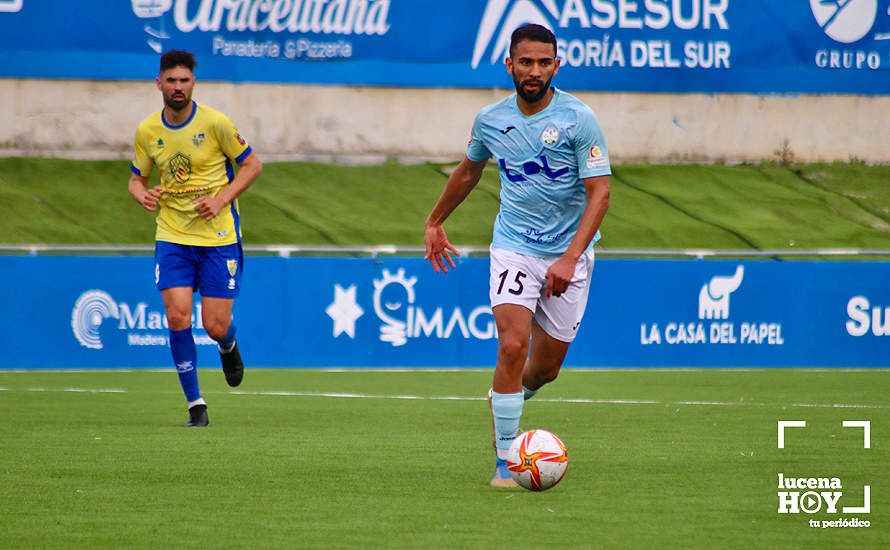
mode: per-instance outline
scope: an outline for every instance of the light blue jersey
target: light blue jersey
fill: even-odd
[[[467,152],[468,160],[479,162],[493,157],[498,165],[501,182],[500,209],[494,224],[492,246],[538,257],[560,256],[567,248],[576,232],[587,201],[582,178],[611,174],[606,145],[598,121],[590,108],[572,95],[554,88],[555,94],[550,103],[544,110],[531,116],[523,115],[516,102],[516,93],[479,111],[475,119]],[[591,243],[599,240],[600,234],[598,230]]]

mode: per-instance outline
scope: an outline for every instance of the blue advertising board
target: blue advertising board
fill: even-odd
[[[149,79],[157,75],[158,53],[173,48],[193,50],[199,59],[198,78],[221,81],[435,87],[510,87],[503,65],[512,29],[527,22],[541,23],[555,30],[562,66],[556,82],[568,90],[666,92],[890,94],[890,0],[449,0],[115,0],[0,0],[0,77],[115,79]]]
[[[890,262],[827,262],[635,260],[598,260],[594,273],[587,312],[567,358],[567,366],[604,367],[757,367],[764,366],[889,367],[890,359]],[[248,257],[242,291],[233,311],[242,351],[248,366],[372,367],[489,367],[496,359],[496,332],[488,299],[488,259],[466,258],[449,274],[437,274],[420,258],[304,258]],[[0,342],[7,358],[0,367],[38,369],[164,367],[170,363],[162,301],[153,284],[153,260],[149,257],[70,257],[0,256]],[[194,334],[199,347],[199,366],[218,366],[215,345],[200,325],[200,305],[195,306]]]

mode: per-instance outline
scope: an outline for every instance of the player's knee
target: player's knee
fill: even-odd
[[[229,322],[217,319],[204,319],[204,327],[208,335],[214,340],[219,341],[225,338],[228,328]]]
[[[184,330],[191,327],[192,318],[190,310],[184,310],[168,309],[166,313],[169,327],[173,330]]]
[[[527,344],[517,339],[511,339],[501,339],[498,344],[499,348],[499,355],[506,363],[524,363],[527,353]]]

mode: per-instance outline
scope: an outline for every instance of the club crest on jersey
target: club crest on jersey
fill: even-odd
[[[238,263],[236,259],[227,259],[226,263],[228,271],[231,277],[234,277],[237,271]]]
[[[196,147],[200,147],[200,145],[204,142],[205,138],[205,134],[202,132],[198,133],[197,133],[192,136],[192,141],[195,146]]]
[[[180,152],[175,154],[169,161],[169,171],[178,183],[187,183],[190,179],[192,170],[190,157]]]
[[[559,138],[559,132],[556,127],[550,126],[543,131],[541,135],[541,140],[544,145],[550,146],[554,145],[558,142]]]

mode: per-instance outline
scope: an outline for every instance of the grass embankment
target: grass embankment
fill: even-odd
[[[613,167],[611,208],[603,226],[602,246],[610,248],[727,248],[731,249],[856,248],[888,248],[890,244],[890,166],[868,166],[856,163],[789,165],[766,163],[758,165],[618,165]],[[260,180],[240,199],[246,244],[421,245],[424,219],[444,186],[449,166],[433,164],[405,166],[394,163],[363,167],[300,163],[268,163]],[[6,215],[0,217],[2,242],[30,244],[149,244],[154,238],[153,215],[141,210],[129,197],[126,187],[129,171],[127,161],[82,161],[24,158],[0,158],[0,202]],[[499,184],[496,170],[490,165],[478,187],[445,224],[452,241],[461,246],[484,246],[489,242],[492,222],[497,209]]]

